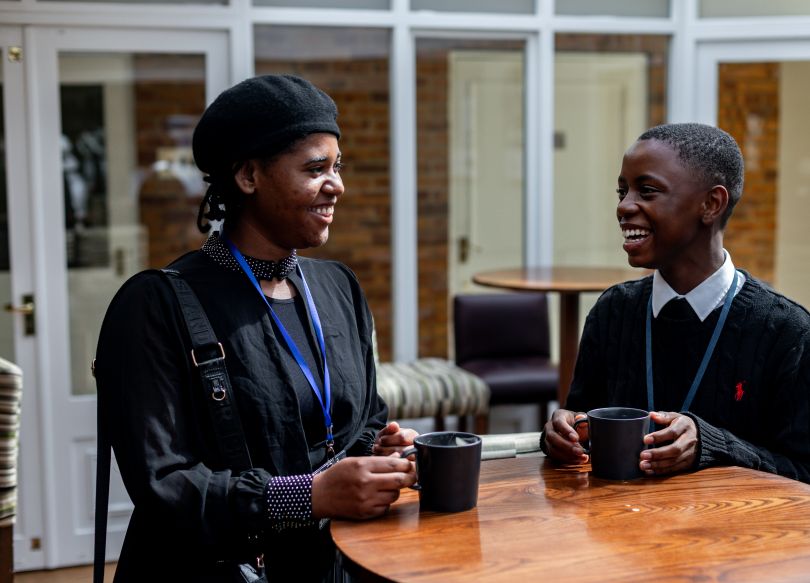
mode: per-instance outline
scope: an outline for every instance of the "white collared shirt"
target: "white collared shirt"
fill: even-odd
[[[678,294],[665,280],[658,270],[654,271],[652,295],[652,304],[653,316],[657,317],[661,309],[673,298],[685,298],[702,322],[712,313],[724,300],[733,280],[735,269],[728,252],[724,249],[724,261],[721,267],[710,276],[685,295]],[[745,282],[745,276],[741,271],[733,294],[735,297]]]

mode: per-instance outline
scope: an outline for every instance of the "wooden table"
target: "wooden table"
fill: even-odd
[[[583,468],[559,468],[542,456],[483,461],[477,509],[453,514],[419,513],[417,493],[407,489],[384,517],[364,522],[332,521],[332,536],[350,568],[361,581],[446,582],[458,581],[587,583],[651,581],[807,582],[810,578],[810,485],[774,475],[736,467],[706,469],[699,472],[625,482],[612,482],[591,477]]]
[[[627,268],[579,267],[554,266],[550,267],[519,268],[478,273],[472,278],[475,283],[485,286],[504,289],[523,291],[557,292],[560,296],[560,352],[558,398],[560,405],[564,405],[573,375],[579,340],[579,297],[581,292],[600,292],[617,283],[639,278],[651,272],[647,270],[635,270]]]

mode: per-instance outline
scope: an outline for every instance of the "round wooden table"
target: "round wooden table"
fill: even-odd
[[[416,492],[407,489],[384,517],[367,521],[333,521],[330,531],[350,570],[360,581],[445,582],[455,581],[589,583],[651,581],[806,582],[810,577],[810,485],[782,477],[737,467],[715,468],[663,478],[647,478],[626,482],[612,482],[591,477],[586,467],[559,468],[542,456],[483,461],[477,509],[454,514],[420,513]]]
[[[650,273],[650,271],[627,268],[554,266],[548,267],[518,268],[484,272],[474,275],[472,279],[476,284],[496,288],[523,291],[557,292],[560,296],[560,352],[558,398],[560,405],[564,404],[572,380],[579,339],[579,295],[583,292],[600,292],[617,283],[640,278]]]

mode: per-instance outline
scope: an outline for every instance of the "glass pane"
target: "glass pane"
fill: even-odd
[[[0,47],[0,307],[12,302],[11,293],[11,274],[9,260],[9,239],[7,206],[8,186],[7,182],[8,178],[6,158],[5,111],[3,94],[4,82],[2,71],[5,58],[3,47]],[[14,343],[14,315],[2,309],[0,313],[0,357],[14,362],[16,358]]]
[[[555,176],[554,225],[566,225],[554,231],[554,264],[562,265],[627,266],[626,257],[620,246],[620,233],[616,225],[615,213],[616,199],[614,195],[616,179],[624,151],[646,127],[665,122],[668,37],[625,35],[561,35],[556,36],[555,79]]]
[[[810,234],[806,225],[810,209],[810,119],[807,115],[807,95],[810,90],[810,61],[721,64],[719,68],[718,125],[733,135],[742,149],[745,161],[745,189],[726,229],[725,244],[736,265],[771,283],[782,293],[804,305],[810,304],[810,274],[807,269],[810,259]]]
[[[666,122],[668,38],[663,36],[558,34],[556,38],[555,73],[554,239],[553,258],[554,265],[628,267],[626,255],[621,248],[621,236],[616,219],[616,183],[624,152],[646,128]],[[587,294],[580,303],[580,323],[584,318],[598,294]],[[557,297],[552,297],[552,314],[556,309]]]
[[[295,7],[334,8],[383,10],[390,10],[390,0],[302,0],[298,1],[294,0],[253,0],[254,6]]]
[[[769,0],[765,2],[761,0],[736,0],[732,2],[725,0],[701,0],[699,10],[699,16],[708,18],[717,17],[771,16],[786,15],[810,15],[810,0]]]
[[[441,39],[418,39],[417,44],[417,149],[419,309],[420,321],[419,356],[446,356],[448,352],[449,299],[457,294],[476,291],[471,282],[472,275],[483,270],[521,266],[523,262],[524,138],[524,43],[520,41]]]
[[[411,0],[411,10],[420,10],[454,12],[479,12],[513,14],[533,14],[535,10],[535,0]]]
[[[556,14],[563,15],[572,15],[593,16],[598,15],[640,17],[669,17],[670,0],[556,0],[555,7]]]
[[[192,131],[205,106],[205,63],[202,55],[65,53],[59,59],[62,132],[62,155],[70,312],[71,363],[91,362],[104,310],[121,284],[131,275],[145,268],[164,266],[180,254],[200,246],[204,238],[196,229],[196,214],[204,192],[204,183],[190,156]],[[87,366],[73,367],[72,393],[82,394],[96,391]]]
[[[256,26],[255,31],[256,74],[285,73],[296,74],[308,79],[329,94],[337,104],[342,135],[340,145],[346,167],[342,174],[346,190],[338,205],[328,243],[319,248],[303,251],[302,255],[335,259],[348,265],[357,275],[367,296],[375,321],[381,360],[391,359],[391,226],[389,122],[390,110],[389,80],[390,60],[390,31],[378,29],[269,26]]]

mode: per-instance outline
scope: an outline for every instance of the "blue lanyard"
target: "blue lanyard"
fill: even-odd
[[[730,309],[736,290],[738,279],[738,273],[735,269],[733,280],[725,298],[722,310],[693,382],[682,406],[681,411],[688,411],[696,394],[717,343]],[[654,398],[653,377],[651,331],[652,311],[652,292],[648,304],[646,320],[646,375],[648,410],[654,412]],[[654,422],[650,420],[650,431],[654,431]]]
[[[299,264],[297,269],[302,281],[307,303],[308,310],[311,317],[320,349],[323,363],[325,404],[314,377],[299,349],[268,301],[258,281],[241,253],[229,239],[223,236],[222,238],[256,290],[266,305],[270,314],[282,335],[293,356],[308,382],[323,411],[326,429],[326,444],[327,454],[330,458],[334,456],[334,447],[333,428],[331,414],[331,385],[329,371],[327,363],[324,337],[318,313],[309,288]]]

